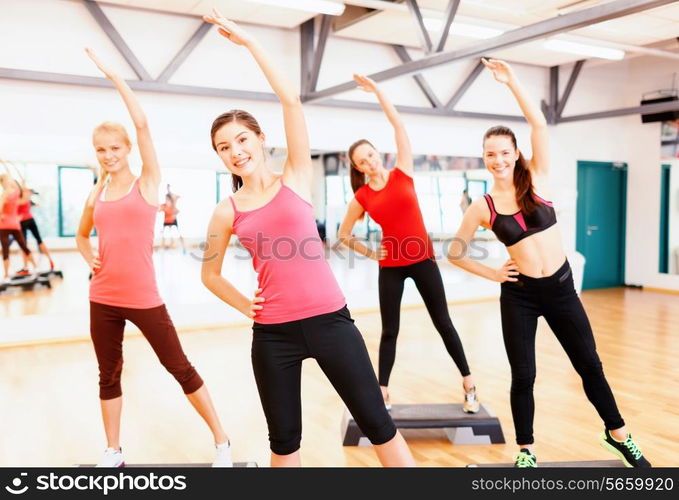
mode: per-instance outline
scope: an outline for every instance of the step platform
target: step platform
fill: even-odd
[[[4,284],[7,289],[14,287],[21,287],[25,291],[32,290],[37,287],[43,286],[51,289],[51,283],[49,278],[40,276],[35,274],[30,275],[22,276],[13,276],[9,282],[5,282]]]
[[[42,277],[50,279],[53,278],[59,278],[63,279],[63,272],[59,270],[50,270],[48,271],[42,271],[37,274],[41,277]]]
[[[475,414],[468,414],[463,411],[463,404],[413,404],[401,405],[395,404],[389,412],[398,430],[429,429],[437,429],[443,432],[452,444],[487,444],[506,443],[499,420],[487,405],[481,404],[480,411]],[[343,446],[370,446],[369,440],[365,437],[349,412],[345,411],[342,424]]]
[[[176,464],[159,464],[126,464],[124,468],[211,468],[212,463],[198,463]],[[258,468],[258,464],[255,462],[234,462],[234,468]],[[96,464],[80,464],[75,467],[85,467],[94,468]]]
[[[538,468],[619,468],[626,468],[622,461],[618,460],[595,460],[593,461],[577,461],[555,462],[538,462]],[[488,464],[470,464],[466,467],[493,468],[513,468],[514,463],[492,463]]]

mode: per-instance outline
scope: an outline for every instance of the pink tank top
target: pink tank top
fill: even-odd
[[[21,230],[20,220],[18,214],[18,203],[20,196],[19,191],[17,190],[8,195],[5,199],[2,208],[2,212],[3,216],[0,220],[0,229],[11,230]]]
[[[102,201],[100,196],[95,200],[93,218],[98,235],[101,266],[92,279],[90,286],[90,301],[113,306],[138,309],[149,309],[163,304],[157,288],[152,257],[155,224],[157,208],[151,205],[143,198],[136,179],[130,192],[121,199],[113,201]]]
[[[263,290],[259,296],[266,298],[262,310],[257,312],[255,322],[265,324],[281,323],[298,320],[336,311],[345,305],[346,301],[326,260],[324,250],[317,229],[312,206],[280,181],[282,186],[272,200],[260,208],[248,211],[238,211],[232,197],[230,200],[234,210],[233,231],[253,258],[253,266],[258,275],[259,287]]]
[[[31,204],[30,199],[29,201],[25,203],[18,206],[18,213],[19,219],[21,222],[29,220],[33,218],[33,216],[31,212]]]

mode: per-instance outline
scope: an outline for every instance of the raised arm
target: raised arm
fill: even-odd
[[[357,238],[352,235],[352,231],[355,224],[361,217],[364,213],[364,209],[354,197],[347,206],[347,211],[338,231],[338,238],[341,243],[351,249],[355,252],[368,257],[374,260],[379,260],[386,257],[386,250],[383,246],[377,251],[373,250],[363,243]]]
[[[517,267],[511,259],[506,262],[501,268],[495,269],[469,257],[467,251],[472,241],[477,228],[482,225],[484,218],[484,210],[487,210],[484,199],[480,198],[473,202],[466,211],[459,229],[450,246],[447,258],[453,264],[469,272],[490,280],[501,282],[508,281],[518,281],[515,277],[518,274]]]
[[[504,61],[492,59],[488,60],[482,58],[483,64],[490,70],[497,81],[506,85],[510,89],[521,109],[523,114],[531,128],[531,143],[533,155],[529,162],[529,169],[539,175],[543,175],[549,172],[549,145],[547,125],[546,119],[537,105],[528,95],[509,65]]]
[[[202,261],[201,278],[204,285],[221,300],[230,305],[250,318],[254,318],[257,312],[263,308],[261,304],[265,299],[256,295],[262,290],[257,290],[253,299],[249,299],[224,278],[221,273],[225,254],[231,237],[234,214],[233,210],[228,199],[223,201],[216,207],[208,227],[207,242]]]
[[[404,125],[398,112],[394,106],[375,82],[371,79],[362,75],[354,74],[353,77],[357,84],[359,89],[369,93],[375,94],[387,118],[394,129],[397,152],[396,166],[409,176],[413,176],[413,162],[411,145]]]
[[[152,140],[146,116],[142,109],[140,104],[136,97],[124,79],[107,67],[90,48],[86,48],[86,53],[93,61],[102,72],[115,86],[122,98],[127,108],[136,130],[137,140],[142,162],[142,171],[140,180],[150,192],[156,192],[160,183],[161,174],[155,149]]]
[[[216,25],[220,34],[235,44],[245,46],[253,56],[282,105],[288,154],[284,169],[284,176],[296,178],[309,189],[311,185],[312,167],[307,127],[299,95],[289,80],[270,56],[262,47],[255,38],[240,26],[227,19],[214,8],[212,16],[203,16],[205,21]]]

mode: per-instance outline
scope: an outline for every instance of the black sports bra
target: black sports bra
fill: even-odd
[[[489,207],[491,214],[490,223],[491,229],[502,243],[508,247],[517,243],[521,240],[527,237],[545,230],[557,223],[556,214],[552,202],[547,201],[536,195],[534,195],[538,202],[536,210],[529,214],[525,214],[520,211],[511,215],[501,214],[497,213],[492,198],[489,194],[485,194],[484,197]]]

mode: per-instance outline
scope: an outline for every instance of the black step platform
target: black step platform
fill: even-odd
[[[487,405],[482,404],[479,412],[475,414],[463,413],[462,404],[409,404],[407,405],[393,405],[390,414],[397,428],[402,429],[442,429],[452,444],[488,444],[505,443],[504,437],[500,423],[498,419]],[[363,434],[349,412],[345,411],[342,424],[343,446],[366,446],[371,444]]]
[[[577,461],[555,462],[538,462],[538,468],[579,468],[583,467],[588,468],[626,468],[622,461],[618,460],[596,460],[594,461]],[[471,464],[466,467],[493,468],[513,468],[514,464],[512,463],[498,463],[494,464]]]
[[[42,271],[37,274],[41,277],[48,278],[62,278],[63,280],[63,272],[59,270],[50,270],[48,271]]]
[[[49,278],[36,275],[32,274],[33,275],[21,276],[16,276],[12,277],[10,281],[4,283],[6,289],[14,287],[21,287],[24,291],[31,290],[37,287],[44,286],[51,289],[51,283]]]
[[[189,463],[187,464],[126,464],[124,468],[211,468],[212,463]],[[234,468],[257,468],[258,466],[256,462],[234,462]],[[87,467],[94,468],[96,464],[80,464],[75,467]]]

